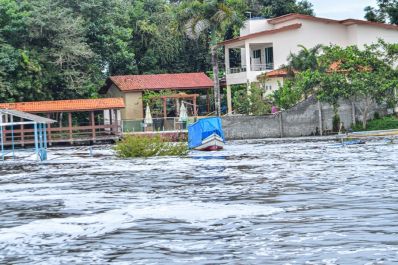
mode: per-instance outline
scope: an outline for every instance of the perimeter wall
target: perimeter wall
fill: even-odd
[[[311,97],[288,110],[273,115],[261,116],[226,116],[222,118],[223,124],[223,129],[227,140],[244,139],[276,138],[279,137],[295,137],[316,135],[320,135],[320,127],[324,135],[332,132],[333,126],[333,109],[331,105],[326,103],[319,103],[315,98]],[[363,119],[360,110],[356,107],[353,108],[351,102],[342,99],[339,103],[338,113],[345,129],[349,129],[353,123],[353,114],[357,121]],[[387,113],[386,108],[375,105],[372,105],[368,118],[372,118],[376,112],[382,116]]]

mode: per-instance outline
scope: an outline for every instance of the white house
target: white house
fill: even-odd
[[[352,19],[340,20],[329,19],[299,14],[289,14],[271,19],[252,19],[245,22],[244,26],[240,31],[239,37],[221,42],[219,45],[225,47],[225,61],[228,107],[228,112],[232,111],[230,86],[236,84],[246,84],[254,82],[258,82],[257,77],[262,74],[267,73],[269,78],[266,83],[265,92],[270,92],[278,88],[278,82],[283,82],[283,71],[278,70],[282,66],[287,64],[287,59],[290,53],[297,53],[300,49],[299,45],[311,48],[318,44],[328,45],[331,44],[342,46],[356,45],[360,47],[366,44],[375,43],[380,38],[389,43],[398,43],[398,26],[394,25]],[[230,50],[237,49],[241,54],[240,61],[231,66],[230,57]]]

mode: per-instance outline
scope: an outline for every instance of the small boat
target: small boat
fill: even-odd
[[[222,128],[221,123],[221,119],[218,117],[213,117],[209,118],[205,118],[201,119],[194,123],[188,126],[188,144],[190,149],[205,151],[214,151],[223,149],[225,142],[224,134]]]

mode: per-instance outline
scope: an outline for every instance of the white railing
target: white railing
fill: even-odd
[[[272,70],[274,69],[274,65],[273,63],[269,63],[267,64],[252,64],[250,68],[251,71],[263,71]],[[245,72],[247,71],[247,67],[244,65],[245,66],[227,68],[227,74],[234,74],[238,73]]]
[[[260,71],[273,70],[274,68],[274,67],[273,63],[269,63],[267,64],[252,64],[251,67],[251,71]]]
[[[239,66],[241,67],[236,67],[228,68],[227,70],[227,74],[233,74],[237,73],[246,72],[246,66]]]

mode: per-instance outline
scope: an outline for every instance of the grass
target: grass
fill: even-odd
[[[129,135],[131,136],[126,136],[120,141],[116,145],[114,149],[119,157],[124,158],[144,157],[161,156],[184,156],[188,154],[188,147],[186,142],[170,142],[165,139],[160,137],[159,135],[155,136],[145,136]]]
[[[362,123],[358,123],[354,126],[352,127],[353,131],[364,131],[383,130],[398,129],[398,118],[394,116],[386,116],[381,118],[375,119],[368,121],[366,130],[362,128]]]

